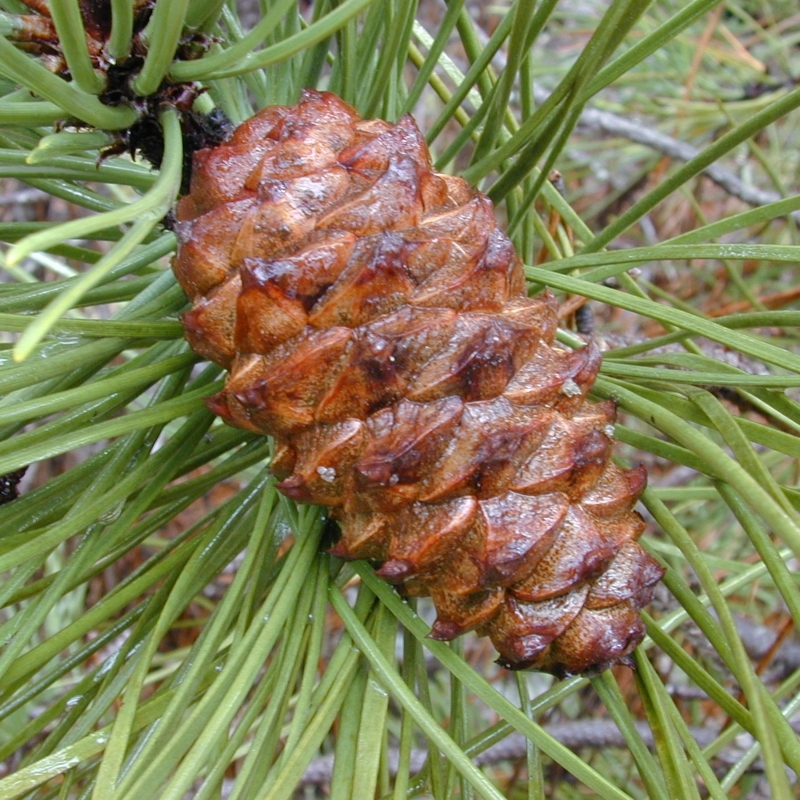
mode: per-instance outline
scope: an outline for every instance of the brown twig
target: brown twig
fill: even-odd
[[[789,289],[769,294],[759,298],[759,302],[765,307],[771,309],[778,309],[800,297],[800,286],[796,286]],[[710,317],[718,317],[746,311],[752,309],[752,304],[747,300],[742,300],[727,304],[716,309],[706,312]]]

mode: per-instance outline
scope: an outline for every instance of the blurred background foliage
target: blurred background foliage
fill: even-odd
[[[798,270],[800,13],[792,0],[449,0],[266,0],[236,4],[229,0],[0,0],[0,241],[0,476],[0,798],[472,798],[793,798],[800,770],[800,611]],[[425,639],[432,609],[403,601],[364,564],[342,565],[324,553],[325,524],[318,508],[297,508],[275,492],[269,470],[270,442],[215,422],[201,400],[220,386],[220,370],[198,361],[183,341],[178,316],[187,304],[168,267],[175,237],[162,222],[180,193],[188,88],[198,115],[220,111],[236,124],[267,103],[295,103],[303,86],[333,89],[369,117],[415,113],[440,169],[459,172],[490,195],[526,263],[532,292],[548,284],[564,301],[561,338],[572,345],[591,335],[607,350],[596,394],[620,402],[619,458],[648,465],[651,478],[642,502],[651,526],[643,542],[669,569],[646,618],[649,637],[636,653],[636,666],[568,680],[500,670],[486,641],[467,635],[448,646]],[[164,153],[159,170],[134,147],[155,140]]]

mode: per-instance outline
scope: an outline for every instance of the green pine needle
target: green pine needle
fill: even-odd
[[[54,0],[42,16],[34,3],[0,0],[0,172],[6,204],[0,235],[0,477],[27,466],[19,497],[0,506],[0,798],[272,800],[329,793],[332,798],[468,798],[654,800],[795,796],[800,754],[794,723],[800,704],[800,666],[779,645],[800,627],[800,474],[800,283],[799,89],[793,86],[800,29],[793,0],[633,0],[423,4],[398,0],[252,4],[265,11],[251,21],[220,0],[138,2],[110,0],[107,17],[93,18],[102,4]],[[220,424],[203,401],[223,384],[220,368],[202,363],[183,340],[179,317],[188,304],[169,267],[176,237],[163,223],[178,198],[183,177],[182,101],[240,122],[264,104],[293,102],[308,87],[334,90],[370,117],[414,113],[440,168],[466,175],[497,201],[497,215],[524,259],[532,293],[547,287],[574,308],[589,297],[596,331],[580,335],[566,315],[558,339],[573,348],[592,336],[608,347],[593,396],[618,401],[617,458],[649,466],[644,544],[668,569],[653,603],[643,614],[648,634],[627,668],[563,680],[495,668],[487,641],[468,634],[453,645],[429,640],[430,605],[402,598],[365,563],[344,565],[321,550],[329,531],[319,508],[297,506],[277,491],[269,467],[272,442]],[[584,110],[601,110],[694,148],[684,163],[622,133],[586,131]],[[157,115],[164,134],[164,165],[157,171],[139,155],[106,157],[145,110]],[[736,179],[712,184],[707,167]],[[776,647],[758,648],[750,629]]]

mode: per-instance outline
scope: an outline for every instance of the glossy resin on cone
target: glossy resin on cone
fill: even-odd
[[[409,115],[396,124],[360,119],[355,110],[332,94],[307,91],[296,107],[269,107],[239,127],[227,143],[195,154],[190,192],[177,207],[175,274],[194,304],[183,320],[188,341],[197,352],[231,370],[225,388],[208,403],[229,424],[276,437],[274,468],[282,492],[299,502],[324,504],[341,523],[342,535],[332,552],[345,559],[368,559],[380,565],[377,573],[409,595],[431,595],[438,613],[431,636],[446,640],[472,629],[490,637],[508,668],[532,668],[564,675],[599,669],[623,659],[644,637],[638,610],[648,601],[663,569],[636,543],[645,525],[633,508],[646,480],[643,469],[623,470],[611,463],[614,404],[586,401],[601,359],[593,344],[573,352],[554,344],[558,311],[552,295],[526,296],[521,259],[496,223],[491,202],[463,180],[434,172],[425,142]]]

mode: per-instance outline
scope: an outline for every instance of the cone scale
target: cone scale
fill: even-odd
[[[187,340],[198,353],[230,370],[224,390],[207,402],[230,425],[276,437],[274,469],[281,492],[299,502],[325,505],[341,524],[341,537],[331,552],[344,559],[367,559],[379,565],[377,573],[407,595],[431,596],[438,612],[431,636],[445,641],[471,629],[490,637],[504,666],[570,675],[602,669],[624,659],[644,636],[639,613],[664,571],[637,543],[645,524],[633,508],[647,480],[643,469],[623,470],[611,461],[614,403],[586,400],[601,361],[594,344],[573,352],[556,346],[557,306],[551,294],[527,297],[521,260],[495,220],[491,202],[459,178],[435,173],[423,139],[410,115],[395,124],[359,118],[355,110],[330,93],[306,92],[297,107],[269,107],[239,127],[225,144],[195,153],[190,191],[177,206],[175,274],[193,303],[183,319]]]

